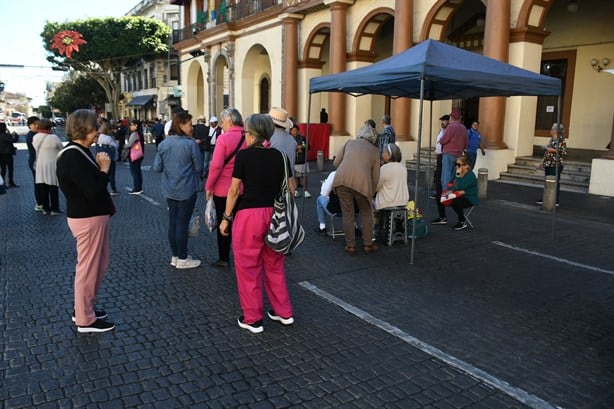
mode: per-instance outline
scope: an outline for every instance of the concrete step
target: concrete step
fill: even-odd
[[[544,172],[543,168],[539,168],[534,166],[529,166],[514,164],[508,166],[508,172],[519,176],[523,175],[527,175],[544,177]],[[590,172],[580,171],[568,170],[567,166],[565,166],[561,176],[561,180],[566,181],[573,181],[581,183],[585,183],[588,185],[590,181]]]
[[[528,186],[540,187],[541,189],[544,185],[544,177],[543,173],[540,175],[520,175],[508,172],[501,172],[499,182],[517,184]],[[567,180],[563,178],[564,172],[561,176],[561,190],[583,193],[588,193],[588,183],[580,182],[572,180]]]

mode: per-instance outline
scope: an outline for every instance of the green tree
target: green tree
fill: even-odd
[[[52,114],[50,107],[47,105],[40,105],[36,110],[37,113],[44,118],[51,118]]]
[[[105,92],[98,82],[90,77],[79,73],[75,73],[58,85],[53,94],[48,101],[52,108],[58,109],[63,112],[69,113],[81,108],[102,107],[107,100]]]
[[[61,23],[53,22],[47,22],[41,35],[45,49],[51,54],[47,59],[58,67],[66,67],[80,72],[95,80],[102,87],[111,106],[113,117],[118,118],[118,104],[120,97],[120,90],[121,73],[123,69],[132,67],[143,60],[150,60],[165,56],[168,51],[168,44],[170,31],[169,27],[160,21],[150,18],[129,16],[117,18],[94,18]],[[53,36],[65,30],[71,30],[80,33],[87,43],[79,45],[79,51],[73,51],[71,57],[61,54],[59,50],[51,47]]]

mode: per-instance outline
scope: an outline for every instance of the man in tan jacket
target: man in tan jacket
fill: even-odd
[[[345,251],[351,254],[356,254],[354,221],[354,200],[357,203],[362,224],[363,250],[365,254],[375,252],[378,248],[373,242],[373,212],[371,201],[375,193],[375,188],[379,180],[380,166],[380,155],[377,146],[377,132],[371,126],[363,126],[358,132],[357,139],[348,141],[342,148],[335,158],[334,164],[337,169],[333,184],[333,188],[338,196],[343,216],[343,226],[346,242]]]

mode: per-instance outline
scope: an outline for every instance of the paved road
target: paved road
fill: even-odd
[[[43,216],[34,212],[33,187],[23,148],[17,153],[17,188],[0,197],[1,364],[0,408],[51,407],[121,408],[125,407],[282,408],[292,407],[395,408],[614,408],[614,200],[564,192],[555,220],[532,204],[539,190],[490,182],[489,196],[474,213],[475,229],[457,232],[449,226],[432,226],[429,237],[416,241],[414,264],[409,263],[409,246],[383,247],[378,254],[349,256],[343,252],[343,240],[316,236],[314,202],[318,188],[311,186],[314,197],[303,202],[307,241],[286,261],[289,283],[297,323],[289,328],[265,320],[265,333],[253,336],[235,325],[240,312],[233,273],[207,267],[179,272],[168,265],[170,255],[165,237],[167,212],[159,192],[159,175],[149,171],[155,147],[148,145],[144,171],[144,196],[127,195],[131,185],[128,166],[119,165],[118,183],[123,193],[114,199],[119,212],[112,219],[112,259],[98,302],[118,326],[113,332],[99,335],[77,334],[70,320],[75,247],[64,217]],[[188,245],[194,257],[215,261],[215,235],[203,232]],[[429,220],[436,209],[430,204],[423,207]],[[312,185],[326,175],[313,172]],[[201,196],[197,204],[201,210],[205,205]]]

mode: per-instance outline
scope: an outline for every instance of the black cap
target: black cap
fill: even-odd
[[[450,115],[446,114],[447,115],[443,115],[438,119],[441,120],[450,120]]]

